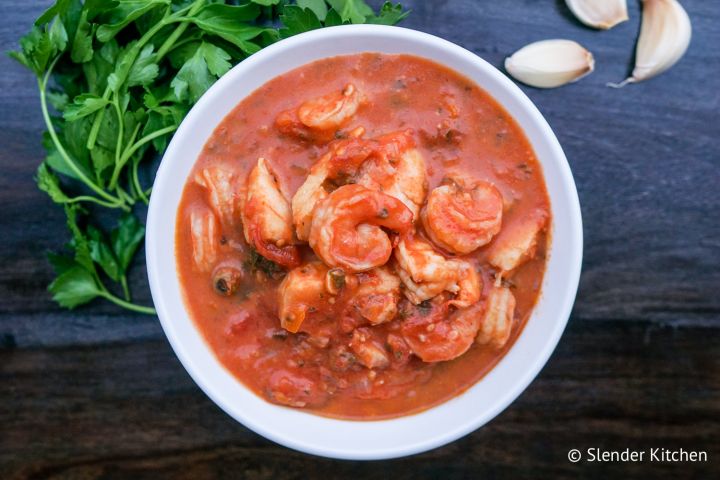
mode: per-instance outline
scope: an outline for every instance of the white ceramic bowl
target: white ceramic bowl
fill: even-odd
[[[469,51],[437,37],[404,28],[360,25],[329,28],[305,33],[277,43],[246,59],[220,79],[191,110],[175,134],[163,159],[154,184],[147,224],[147,265],[152,295],[163,328],[177,356],[195,381],[213,401],[235,419],[256,432],[287,447],[322,456],[350,459],[383,459],[413,454],[446,444],[480,427],[505,409],[528,385],[544,365],[555,347],[566,325],[577,290],[582,256],[582,229],[578,197],[569,166],[557,139],[538,110],[516,85],[495,68]],[[552,242],[540,300],[515,344],[493,370],[466,392],[440,405],[418,414],[383,421],[346,421],[327,418],[272,404],[255,395],[223,367],[205,342],[185,309],[177,275],[174,251],[176,214],[185,182],[206,141],[220,121],[244,98],[269,80],[292,69],[321,58],[368,51],[387,53],[405,53],[428,58],[451,68],[471,79],[488,92],[515,118],[529,139],[543,168],[552,208]]]

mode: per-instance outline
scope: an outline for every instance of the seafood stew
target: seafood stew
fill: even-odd
[[[366,53],[318,60],[271,80],[237,105],[209,138],[186,184],[177,216],[176,259],[181,286],[190,315],[221,363],[246,386],[271,402],[339,418],[374,419],[410,414],[443,402],[473,385],[499,361],[522,329],[540,293],[549,238],[550,208],[541,168],[528,141],[513,119],[487,93],[456,72],[415,56]]]

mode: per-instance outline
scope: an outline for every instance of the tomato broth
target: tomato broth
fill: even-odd
[[[515,121],[494,99],[469,79],[443,66],[415,56],[367,53],[322,59],[303,66],[271,80],[240,102],[215,130],[204,147],[185,186],[177,216],[176,253],[178,273],[189,315],[222,365],[247,387],[267,400],[331,417],[362,420],[394,417],[419,412],[460,394],[491,370],[513,344],[528,319],[540,293],[549,238],[550,205],[540,165],[529,142]],[[328,333],[321,341],[306,331],[294,333],[283,329],[278,314],[278,289],[288,270],[262,259],[247,242],[239,219],[230,226],[222,222],[214,263],[232,264],[241,270],[240,286],[231,295],[219,294],[212,269],[204,271],[196,265],[191,220],[192,209],[211,207],[207,185],[195,180],[203,169],[215,166],[226,168],[244,181],[261,156],[271,164],[282,193],[289,202],[332,142],[343,139],[358,126],[364,127],[363,138],[375,138],[390,132],[409,131],[426,167],[428,195],[451,174],[461,179],[478,179],[495,186],[503,197],[502,230],[489,243],[469,253],[457,255],[438,249],[444,257],[461,259],[472,265],[481,280],[480,304],[487,303],[491,288],[505,288],[514,297],[510,336],[500,348],[474,342],[467,352],[449,361],[423,362],[416,354],[402,355],[385,345],[390,361],[381,368],[367,368],[347,346],[353,339],[352,327],[341,328],[341,294],[330,311],[315,313],[304,322],[319,322]],[[332,133],[332,139],[297,136],[279,129],[276,122],[281,113],[295,109],[305,101],[342,90],[352,82],[365,98],[350,120]],[[542,218],[544,223],[527,258],[511,271],[502,273],[487,261],[494,244],[529,218]],[[396,318],[380,325],[366,325],[378,339],[401,337],[402,305]],[[303,264],[318,258],[305,242],[296,242]],[[403,295],[401,303],[420,316],[430,304],[411,305]],[[241,181],[232,201],[245,194]],[[423,225],[417,220],[413,228],[422,235]],[[398,268],[391,260],[389,269]]]

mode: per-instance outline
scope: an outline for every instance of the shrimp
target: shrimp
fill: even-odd
[[[473,266],[468,262],[460,260],[450,260],[456,266],[458,274],[457,279],[458,290],[456,296],[447,303],[458,308],[464,308],[477,303],[480,299],[480,294],[482,290],[482,281],[480,276]]]
[[[298,332],[306,317],[308,312],[317,311],[324,307],[329,296],[326,287],[326,276],[328,272],[327,267],[320,262],[314,262],[292,269],[283,280],[278,289],[279,316],[282,328],[294,333]]]
[[[306,180],[293,197],[292,204],[293,220],[299,240],[308,240],[314,211],[317,204],[329,195],[328,188],[349,183],[356,183],[399,199],[410,209],[416,220],[427,191],[427,175],[423,158],[414,146],[411,130],[390,134],[374,139],[364,139],[360,138],[365,131],[361,126],[349,133],[350,137],[331,144],[329,151],[312,167]]]
[[[381,369],[390,366],[390,359],[387,351],[382,342],[377,339],[369,328],[362,327],[354,330],[349,346],[353,351],[361,364],[370,369]]]
[[[373,325],[377,325],[391,321],[398,314],[398,303],[400,299],[400,279],[386,266],[382,266],[358,275],[358,286],[349,307],[356,309],[360,315]]]
[[[501,348],[505,345],[509,338],[512,330],[516,301],[509,288],[495,284],[489,294],[486,301],[486,308],[476,340],[480,344],[488,344],[497,349]]]
[[[311,128],[322,130],[337,129],[354,116],[364,99],[362,95],[353,84],[347,84],[341,92],[334,92],[319,98],[307,101],[300,106],[298,110],[298,117],[303,124]]]
[[[325,263],[333,267],[342,267],[351,272],[359,272],[366,271],[386,263],[392,253],[393,243],[384,228],[402,234],[412,227],[412,212],[401,202],[395,198],[359,185],[345,185],[336,190],[318,204],[313,217],[309,239],[310,246]]]
[[[325,141],[331,140],[336,131],[350,120],[365,101],[365,96],[352,84],[348,84],[340,91],[335,91],[321,97],[309,100],[300,105],[297,109],[292,109],[281,113],[276,120],[276,126],[281,132],[294,135],[304,140],[311,139]]]
[[[298,249],[293,243],[292,218],[289,204],[279,188],[277,179],[264,158],[259,158],[257,164],[250,173],[247,180],[246,193],[242,208],[243,231],[246,241],[256,249],[260,255],[280,265],[290,268],[300,265],[300,257]]]
[[[362,166],[356,183],[385,193],[401,200],[413,213],[413,218],[417,220],[421,205],[424,201],[427,191],[427,174],[424,159],[415,146],[412,129],[384,135],[373,140],[374,148],[374,155],[366,162]]]
[[[202,170],[195,175],[195,182],[205,188],[208,192],[208,198],[210,205],[223,222],[231,226],[235,223],[236,208],[240,193],[237,183],[236,174],[227,167],[219,166],[213,166]]]
[[[298,239],[306,242],[309,237],[313,213],[317,204],[328,196],[328,192],[325,186],[327,182],[336,180],[341,177],[350,177],[372,152],[369,143],[357,137],[362,136],[363,129],[357,129],[351,133],[351,138],[338,141],[331,145],[330,149],[311,169],[306,180],[296,192],[292,200],[292,211],[293,221]]]
[[[432,362],[449,361],[462,355],[471,347],[479,330],[483,306],[482,302],[473,304],[468,307],[455,310],[448,314],[450,303],[444,299],[446,294],[442,294],[430,301],[428,307],[420,306],[413,307],[402,322],[401,327],[402,336],[412,352],[425,362]]]
[[[210,271],[217,259],[220,239],[220,229],[216,216],[211,209],[204,206],[200,207],[193,207],[190,213],[190,229],[194,263],[197,269],[201,271]]]
[[[540,232],[544,229],[547,221],[547,216],[544,210],[537,210],[531,215],[505,227],[490,246],[488,252],[488,262],[503,272],[514,270],[526,261],[534,257]]]
[[[394,255],[398,265],[398,274],[405,287],[404,294],[412,303],[417,304],[437,296],[443,292],[449,292],[457,295],[451,302],[455,307],[466,307],[480,300],[481,279],[470,263],[457,259],[447,259],[438,253],[429,242],[414,234],[410,234],[401,238]]]
[[[440,186],[432,190],[421,213],[421,220],[426,233],[432,242],[439,247],[456,254],[467,254],[488,243],[502,229],[503,197],[495,186],[485,181],[466,181],[458,177],[448,179]]]

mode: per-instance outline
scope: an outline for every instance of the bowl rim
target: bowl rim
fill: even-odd
[[[547,362],[555,348],[568,322],[578,287],[582,262],[583,234],[579,200],[570,167],[555,134],[537,108],[519,87],[493,66],[472,52],[451,42],[433,35],[401,27],[374,25],[345,25],[306,32],[281,41],[267,47],[236,65],[213,85],[192,108],[174,134],[156,174],[147,218],[146,259],[151,294],[164,332],[173,350],[188,373],[209,398],[235,420],[259,434],[277,443],[302,452],[332,458],[362,460],[388,459],[419,453],[447,444],[475,430],[491,420],[511,404],[528,386]],[[164,275],[177,275],[176,271],[163,272],[158,259],[163,246],[159,244],[159,219],[165,215],[163,200],[168,183],[180,181],[184,185],[188,178],[180,179],[173,175],[171,161],[180,154],[182,140],[185,135],[192,135],[191,124],[199,121],[199,113],[206,104],[237,82],[241,82],[244,74],[269,57],[280,55],[285,51],[328,38],[345,36],[398,38],[407,41],[438,47],[473,64],[500,84],[520,105],[539,129],[555,160],[564,194],[569,202],[563,207],[568,209],[570,251],[562,253],[569,257],[564,294],[560,305],[553,307],[557,313],[557,318],[540,351],[514,381],[511,387],[497,398],[492,408],[477,414],[463,425],[447,431],[400,445],[380,449],[369,447],[360,449],[296,438],[264,426],[263,421],[244,414],[236,403],[229,402],[218,385],[212,384],[194,361],[187,348],[186,340],[178,333],[162,280]],[[352,425],[365,424],[388,424],[412,417],[419,418],[455,400],[451,399],[428,409],[411,415],[381,420],[364,421],[329,419],[305,412],[301,412],[322,422],[337,423],[338,427],[353,429]],[[541,301],[539,300],[514,346],[501,358],[501,362],[515,347],[533,319]],[[209,346],[193,323],[195,333],[210,351]],[[193,321],[183,301],[180,308],[192,323]],[[461,396],[474,389],[484,379],[480,379]],[[171,255],[175,257],[174,228]],[[177,213],[177,204],[172,210],[173,224]],[[267,403],[275,409],[290,410],[284,407]],[[250,391],[239,379],[234,380],[244,389]],[[538,160],[545,171],[546,164],[538,156]],[[546,288],[544,278],[541,297]],[[555,206],[551,205],[555,222]],[[496,99],[504,109],[508,107]],[[215,358],[220,368],[225,367]],[[489,372],[499,368],[499,363]],[[423,54],[410,53],[416,57]],[[286,72],[298,67],[289,67]],[[333,56],[325,55],[316,59]]]

